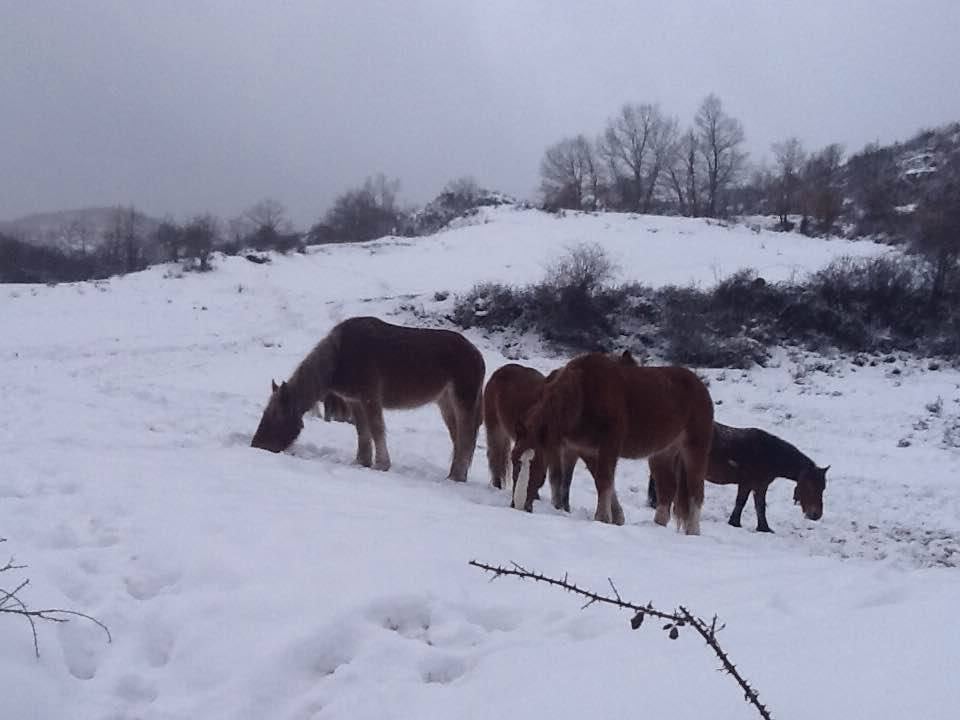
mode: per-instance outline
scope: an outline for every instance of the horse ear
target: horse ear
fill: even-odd
[[[629,350],[624,350],[621,356],[621,363],[627,365],[636,365],[636,362]]]
[[[278,390],[278,386],[275,382],[275,380],[271,379],[271,392],[274,393]]]
[[[828,470],[829,470],[831,466],[829,464],[822,469],[823,474],[825,475]]]

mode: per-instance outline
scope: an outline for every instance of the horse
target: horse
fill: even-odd
[[[487,446],[487,458],[493,487],[499,489],[505,487],[510,457],[511,444],[515,437],[515,430],[522,417],[536,401],[542,391],[547,378],[536,369],[511,362],[499,368],[492,374],[485,387],[483,397],[483,409]],[[572,478],[576,455],[561,450],[548,458],[552,505],[556,508],[569,511],[569,481],[566,485],[568,491],[564,497],[562,491],[563,477],[568,474]],[[528,497],[512,497],[511,507],[528,504]],[[518,487],[514,484],[513,491]]]
[[[788,442],[761,429],[732,427],[715,422],[706,479],[717,484],[738,484],[736,503],[727,523],[735,527],[741,527],[741,515],[749,495],[753,492],[758,532],[773,532],[766,519],[766,494],[769,486],[778,476],[795,480],[794,502],[800,505],[806,518],[816,521],[822,517],[826,474],[830,466],[818,467],[810,458]],[[648,487],[648,503],[656,507],[658,493],[664,483],[655,478],[655,470],[652,466]]]
[[[484,417],[487,445],[487,456],[492,486],[498,489],[506,487],[512,441],[516,440],[516,428],[523,417],[536,401],[543,389],[545,383],[559,371],[555,370],[546,376],[533,368],[514,363],[510,363],[497,369],[487,382],[483,395]],[[553,508],[570,512],[569,495],[577,454],[562,450],[548,459],[548,472],[551,489],[551,499]],[[511,506],[532,510],[532,499],[529,504],[527,497],[514,497],[512,492]],[[626,350],[616,357],[622,364],[637,365],[630,351]],[[327,413],[337,414],[337,407],[326,408]],[[513,491],[518,487],[514,482]],[[536,493],[534,499],[540,498]]]
[[[482,414],[482,393],[485,365],[481,352],[461,334],[449,330],[412,328],[391,324],[374,317],[352,317],[337,324],[300,363],[289,379],[278,385],[271,380],[271,394],[251,443],[253,447],[279,452],[290,446],[303,428],[302,416],[320,401],[333,397],[336,411],[346,416],[356,427],[358,440],[356,464],[387,471],[391,463],[385,439],[383,409],[408,409],[434,402],[438,404],[453,444],[453,455],[448,479],[464,482],[473,457]]]
[[[562,450],[575,452],[583,459],[595,482],[598,496],[595,520],[622,525],[625,518],[615,490],[615,470],[619,458],[648,458],[651,463],[664,464],[678,475],[667,477],[654,520],[660,525],[668,524],[672,499],[677,524],[688,534],[699,534],[699,520],[703,499],[703,488],[713,424],[713,401],[704,383],[689,368],[630,366],[597,352],[575,357],[546,381],[541,395],[519,423],[511,456],[516,483],[526,487],[527,506],[544,480],[548,458]]]

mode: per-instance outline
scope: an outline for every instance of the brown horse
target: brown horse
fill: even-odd
[[[517,428],[523,418],[539,397],[546,382],[560,371],[555,369],[546,377],[536,369],[513,363],[501,367],[492,374],[484,390],[484,421],[487,443],[487,455],[492,485],[499,489],[507,486],[507,477],[512,442],[516,439]],[[574,468],[578,459],[576,453],[561,449],[560,453],[547,459],[548,473],[551,489],[551,502],[556,509],[570,511],[569,496]],[[525,497],[514,497],[512,492],[511,506],[532,510],[532,501]],[[636,361],[628,350],[615,357],[620,363],[636,366]],[[337,406],[327,407],[327,413],[337,415]],[[534,492],[534,499],[539,499],[539,486]],[[514,482],[512,490],[518,488]]]
[[[498,368],[489,379],[484,390],[483,407],[487,446],[487,456],[491,477],[491,484],[497,489],[505,487],[510,457],[511,444],[514,439],[519,422],[540,396],[547,378],[536,369],[513,363]],[[552,503],[555,508],[569,511],[569,481],[566,482],[567,492],[565,497],[562,492],[564,475],[572,476],[576,455],[562,450],[548,457],[549,476],[552,494]],[[524,497],[512,497],[511,506],[523,506],[532,510],[532,500]]]
[[[713,421],[713,403],[705,384],[690,370],[678,367],[638,367],[626,365],[603,354],[593,353],[574,358],[547,381],[539,399],[527,413],[517,430],[517,441],[512,452],[514,474],[521,486],[526,485],[528,502],[544,481],[547,457],[561,450],[574,451],[583,459],[595,480],[598,496],[595,519],[622,525],[625,519],[615,491],[614,477],[618,458],[649,458],[651,462],[664,463],[678,475],[674,482],[672,473],[661,496],[667,500],[657,507],[655,521],[664,526],[669,520],[671,500],[678,523],[688,534],[699,534],[699,520]]]
[[[753,493],[758,532],[772,532],[766,517],[766,496],[769,485],[779,476],[795,480],[794,501],[800,505],[805,516],[811,520],[819,520],[823,513],[823,494],[825,489],[828,466],[820,468],[807,456],[791,444],[772,434],[757,428],[737,428],[715,422],[706,479],[717,484],[737,484],[738,491],[734,509],[728,521],[734,527],[741,527],[741,515],[749,495]],[[658,494],[670,479],[655,478],[656,469],[652,465],[648,487],[648,500],[651,506],[656,506]]]
[[[335,404],[338,411],[346,414],[356,427],[358,439],[356,463],[382,470],[390,469],[390,459],[385,440],[383,409],[407,409],[433,402],[438,404],[453,443],[453,458],[448,478],[465,482],[474,451],[481,418],[481,401],[485,365],[481,354],[463,335],[447,330],[411,328],[390,324],[373,317],[354,317],[341,322],[306,356],[289,379],[278,386],[273,381],[271,395],[251,445],[277,453],[289,447],[303,428],[302,416],[319,401],[332,396],[342,402]]]

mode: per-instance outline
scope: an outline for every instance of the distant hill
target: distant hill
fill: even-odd
[[[5,234],[34,245],[57,248],[63,250],[94,250],[104,242],[105,237],[116,224],[117,207],[95,207],[33,214],[9,221],[0,221],[0,233]],[[139,213],[141,237],[147,242],[160,223],[158,219]]]

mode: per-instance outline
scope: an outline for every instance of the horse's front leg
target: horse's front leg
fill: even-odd
[[[774,533],[767,523],[766,512],[766,494],[770,483],[766,482],[757,486],[754,490],[754,501],[757,517],[757,532]]]
[[[566,449],[561,451],[561,475],[559,505],[554,505],[560,509],[570,513],[570,490],[572,483],[572,479],[576,463],[578,458],[578,454],[572,450]]]
[[[622,508],[616,495],[615,486],[615,473],[618,457],[617,453],[603,448],[595,456],[585,457],[584,461],[594,478],[598,496],[595,520],[618,525],[623,525],[625,520]]]
[[[738,485],[738,490],[734,508],[727,523],[734,527],[741,527],[741,518],[743,510],[751,490],[751,484],[745,481],[741,481]]]
[[[385,471],[390,469],[391,462],[385,439],[385,425],[383,417],[383,408],[378,400],[369,400],[364,403],[367,419],[375,448],[374,469]]]
[[[351,410],[354,420],[358,441],[355,462],[361,466],[368,467],[372,466],[372,437],[369,423],[366,412],[362,403],[358,402],[356,403],[351,403]]]

